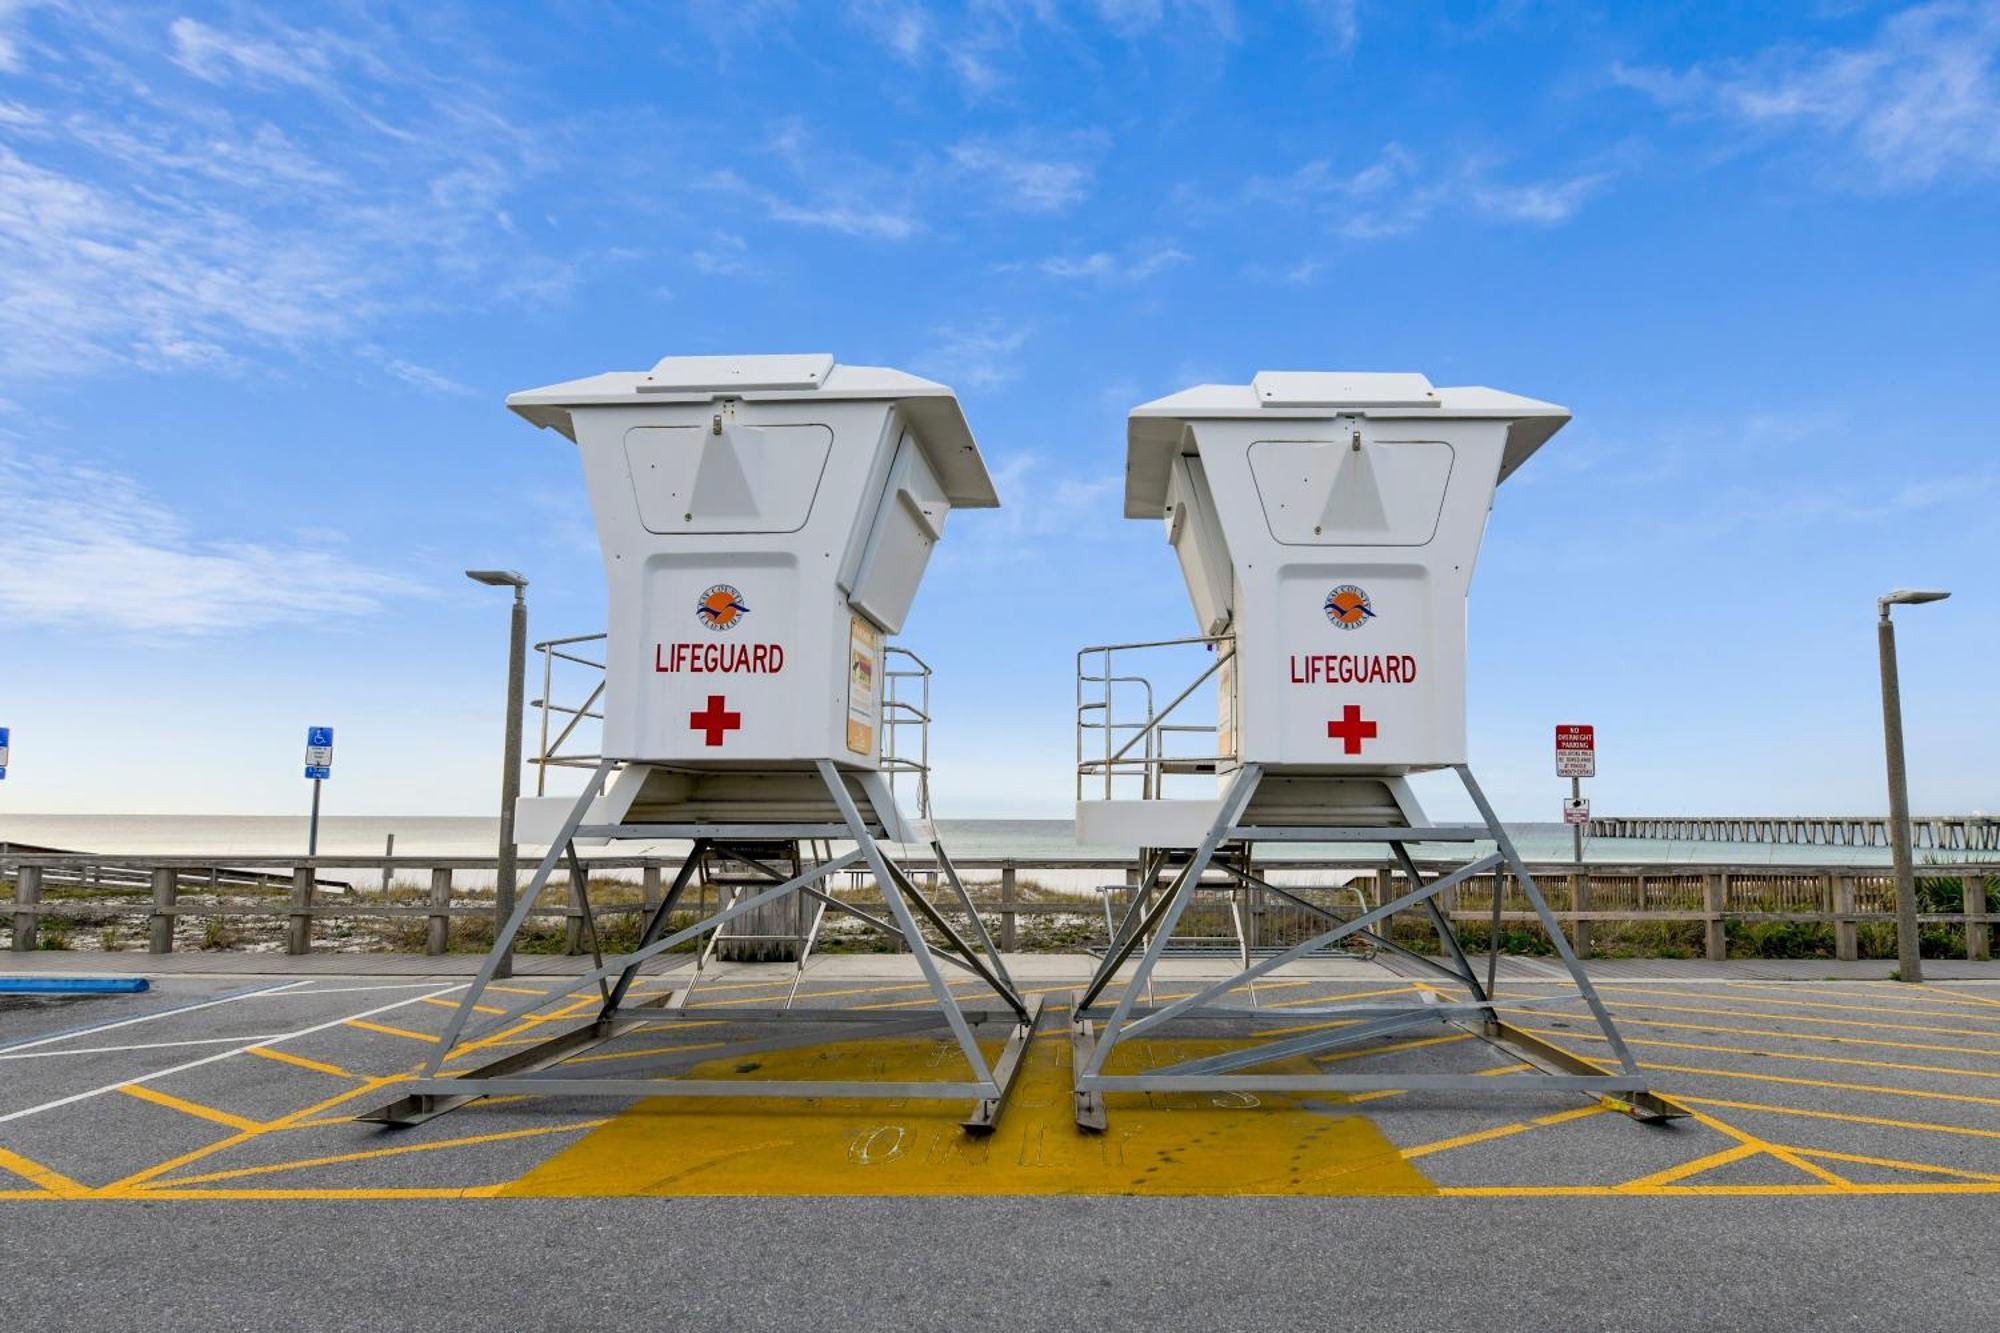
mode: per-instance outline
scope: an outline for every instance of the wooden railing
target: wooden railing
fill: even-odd
[[[492,876],[495,858],[396,856],[263,857],[220,863],[208,856],[0,854],[0,920],[17,952],[37,948],[49,917],[80,923],[144,923],[148,951],[168,953],[183,919],[282,919],[283,948],[298,955],[323,946],[321,922],[375,918],[422,919],[426,953],[446,953],[453,920],[494,920],[491,894],[468,890],[460,876]],[[1701,950],[1708,958],[1726,958],[1731,923],[1789,922],[1830,927],[1837,959],[1856,958],[1863,925],[1894,922],[1893,877],[1885,867],[1793,866],[1704,863],[1589,865],[1542,863],[1529,867],[1579,951],[1587,954],[1600,927],[1649,923],[1701,925]],[[972,858],[959,861],[981,911],[996,916],[1002,949],[1018,948],[1023,918],[1063,916],[1101,920],[1102,902],[1095,894],[1023,893],[1038,871],[1095,871],[1121,894],[1138,881],[1135,863],[1118,857]],[[1958,883],[1961,911],[1921,913],[1920,922],[1964,929],[1967,958],[1991,957],[2000,867],[1991,863],[1921,866],[1922,881]],[[585,861],[591,881],[629,880],[638,894],[592,908],[602,918],[650,912],[659,902],[663,874],[679,868],[675,856],[607,856]],[[1476,877],[1444,895],[1444,908],[1457,923],[1489,924],[1497,890],[1503,927],[1532,928],[1537,918],[1511,875]],[[1350,860],[1273,860],[1259,865],[1290,886],[1298,872],[1314,872],[1327,885],[1354,880],[1372,903],[1402,894],[1402,873],[1385,864]],[[1309,923],[1302,910],[1253,889],[1216,889],[1242,895],[1256,944],[1276,943]],[[534,916],[564,921],[566,948],[582,948],[582,903],[565,878],[560,893],[552,886]],[[853,875],[840,892],[872,897],[877,891],[865,875]],[[235,901],[183,901],[183,894]]]

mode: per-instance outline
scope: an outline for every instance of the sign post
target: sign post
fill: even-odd
[[[1574,862],[1580,866],[1583,861],[1583,830],[1589,819],[1589,802],[1581,793],[1581,779],[1595,776],[1595,749],[1594,726],[1590,724],[1558,724],[1555,729],[1556,770],[1558,776],[1571,778],[1571,795],[1564,803],[1564,822],[1572,827]]]
[[[308,856],[316,856],[320,811],[321,785],[324,780],[330,779],[333,754],[333,727],[312,726],[308,728],[304,765],[304,776],[312,781],[312,794],[308,844]]]
[[[10,727],[0,727],[0,781],[5,779],[9,762],[10,738]]]

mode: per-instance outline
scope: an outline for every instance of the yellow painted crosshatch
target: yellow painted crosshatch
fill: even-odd
[[[868,755],[875,752],[875,696],[879,674],[880,636],[874,626],[859,616],[851,618],[848,690],[847,749],[857,754]]]

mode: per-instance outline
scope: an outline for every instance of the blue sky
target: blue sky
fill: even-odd
[[[958,388],[1008,507],[956,517],[905,633],[937,667],[939,802],[946,816],[1068,813],[1074,647],[1190,631],[1184,594],[1157,526],[1118,518],[1125,410],[1188,384],[1280,368],[1406,369],[1563,402],[1576,421],[1500,492],[1472,599],[1472,756],[1508,816],[1554,819],[1553,722],[1598,726],[1600,811],[1881,809],[1872,599],[1899,583],[1955,590],[1900,619],[1915,806],[1940,811],[1998,807],[1994,576],[1999,563],[2000,3],[1570,5],[977,0],[973,3],[209,6],[0,1],[0,721],[15,733],[6,809],[295,812],[304,726],[339,728],[335,813],[484,813],[494,802],[505,599],[458,572],[489,563],[527,571],[537,636],[602,627],[599,563],[570,446],[505,414],[506,392],[682,353],[815,350],[932,375]]]

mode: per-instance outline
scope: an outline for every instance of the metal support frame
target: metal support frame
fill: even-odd
[[[1040,1013],[1041,1001],[1020,996],[941,845],[932,844],[949,885],[970,919],[970,941],[918,892],[906,871],[887,855],[833,763],[823,760],[816,766],[844,822],[816,832],[854,842],[854,850],[820,860],[788,878],[764,862],[776,840],[766,825],[705,825],[631,953],[608,958],[602,954],[585,871],[573,848],[586,812],[618,761],[602,760],[572,809],[418,1077],[400,1086],[405,1096],[358,1119],[397,1126],[417,1124],[488,1095],[807,1097],[973,1099],[964,1127],[972,1133],[990,1132],[997,1122]],[[802,1046],[825,1037],[810,1030],[817,1025],[863,1026],[870,1035],[900,1035],[934,1028],[941,1016],[969,1073],[964,1079],[927,1081],[620,1078],[573,1077],[558,1068],[565,1059],[637,1026],[654,1026],[713,1011],[686,1008],[682,994],[627,1004],[627,995],[643,964],[686,942],[719,933],[729,922],[772,901],[802,892],[820,904],[812,935],[829,907],[839,909],[898,935],[916,958],[939,1012],[917,1016],[794,1007],[803,961],[782,1009],[729,1008],[729,1022],[778,1022],[777,1035],[704,1052],[704,1059],[722,1058],[739,1049],[765,1051]],[[570,986],[597,985],[603,1002],[593,1020],[474,1069],[452,1075],[442,1072],[446,1059],[492,1040],[563,997],[560,992],[511,1006],[466,1045],[467,1025],[521,928],[562,864],[566,863],[592,947],[592,968]],[[667,925],[704,859],[713,852],[725,853],[770,877],[771,887],[737,893],[713,913],[676,931]],[[865,863],[873,873],[893,920],[883,920],[838,899],[820,885],[830,877]],[[1005,1006],[994,1010],[964,1010],[938,968],[941,961],[977,976]],[[1008,1023],[1008,1036],[997,1060],[989,1063],[973,1032],[974,1023]],[[920,913],[946,941],[934,949],[917,924]],[[634,831],[609,825],[610,836],[635,836]]]
[[[1493,839],[1497,848],[1427,882],[1406,850],[1411,841],[1464,841],[1468,827],[1335,827],[1268,829],[1239,825],[1264,774],[1260,765],[1246,764],[1228,790],[1209,832],[1158,899],[1147,905],[1145,882],[1124,916],[1098,969],[1072,1006],[1072,1033],[1076,1122],[1087,1130],[1105,1128],[1104,1094],[1113,1092],[1220,1091],[1360,1092],[1380,1090],[1521,1091],[1557,1088],[1599,1094],[1612,1107],[1646,1121],[1678,1117],[1687,1113],[1652,1092],[1536,883],[1466,764],[1454,768],[1484,822],[1476,836]],[[1276,969],[1358,934],[1421,964],[1465,989],[1471,999],[1446,1003],[1430,994],[1413,1003],[1340,1003],[1284,1012],[1288,1019],[1310,1013],[1354,1020],[1334,1027],[1139,1072],[1106,1074],[1106,1066],[1118,1045],[1177,1020],[1257,1018],[1260,1010],[1217,1003],[1230,992],[1253,983]],[[1532,999],[1531,1004],[1584,1002],[1617,1067],[1608,1070],[1513,1028],[1498,1018],[1492,969],[1483,983],[1436,900],[1440,894],[1478,875],[1503,869],[1513,875],[1554,945],[1577,993]],[[1232,878],[1314,912],[1329,923],[1329,929],[1161,1007],[1138,1005],[1204,872],[1212,862]],[[1409,880],[1409,892],[1346,918],[1216,856],[1224,842],[1254,843],[1275,833],[1289,840],[1387,842]],[[1312,1055],[1428,1023],[1478,1024],[1474,1031],[1540,1071],[1525,1075],[1445,1074],[1257,1073],[1257,1068],[1285,1058]],[[1422,907],[1442,944],[1444,961],[1424,957],[1390,942],[1385,924],[1398,912]],[[1097,1002],[1144,940],[1144,951],[1108,1014]]]

